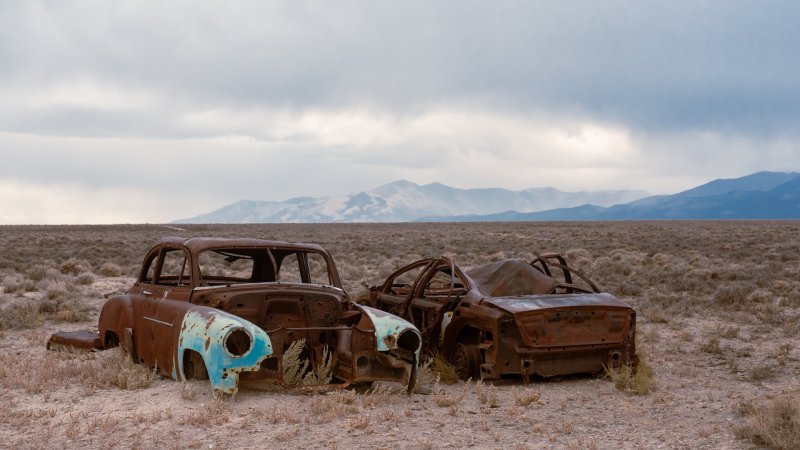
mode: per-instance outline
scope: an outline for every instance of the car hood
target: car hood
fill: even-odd
[[[506,311],[511,314],[522,314],[527,312],[544,310],[548,309],[581,307],[603,309],[631,309],[630,305],[609,293],[583,293],[579,294],[554,294],[505,297],[491,297],[482,299],[480,303],[490,304]]]

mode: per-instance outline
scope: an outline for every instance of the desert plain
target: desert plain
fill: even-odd
[[[307,224],[55,226],[1,226],[0,236],[0,448],[322,448],[695,449],[800,448],[800,221],[634,221],[630,222],[526,223]],[[252,237],[321,244],[332,253],[351,299],[367,284],[376,284],[401,265],[423,257],[448,255],[467,268],[501,258],[533,258],[533,252],[559,252],[601,287],[629,302],[637,311],[637,346],[647,371],[630,384],[599,374],[541,379],[526,385],[511,379],[496,383],[434,382],[437,373],[429,365],[421,374],[422,390],[407,396],[403,386],[385,383],[366,391],[343,390],[311,395],[242,389],[233,397],[214,397],[207,381],[181,383],[158,377],[112,350],[94,353],[46,351],[45,342],[53,331],[92,329],[106,297],[122,293],[133,283],[146,250],[160,237],[171,236]]]

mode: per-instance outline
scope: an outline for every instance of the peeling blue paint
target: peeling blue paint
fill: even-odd
[[[404,331],[411,330],[419,336],[421,341],[421,336],[419,330],[411,323],[397,316],[385,312],[381,310],[362,305],[356,305],[360,308],[367,314],[372,321],[375,328],[375,332],[377,341],[377,351],[388,351],[397,348],[397,342],[399,337]],[[421,346],[414,351],[418,357]]]
[[[266,332],[250,322],[222,311],[209,308],[197,308],[186,313],[181,326],[177,359],[181,379],[185,379],[183,364],[183,356],[186,350],[193,350],[200,354],[204,360],[212,388],[216,391],[232,394],[238,391],[239,372],[258,370],[262,361],[273,353],[271,342]],[[224,339],[229,333],[238,328],[244,329],[252,339],[250,349],[240,357],[231,355],[225,348]]]

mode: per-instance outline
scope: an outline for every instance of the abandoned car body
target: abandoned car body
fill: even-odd
[[[596,285],[565,262],[561,255],[538,255],[532,262],[516,259],[499,260],[465,272],[451,259],[444,257],[419,260],[401,268],[388,277],[382,285],[370,287],[357,301],[406,318],[417,326],[422,333],[424,349],[428,352],[439,352],[454,365],[461,378],[497,379],[506,376],[521,376],[526,383],[532,375],[549,376],[598,372],[605,366],[638,365],[635,349],[635,330],[636,312],[627,304],[609,293],[600,293]]]
[[[301,360],[310,362],[296,369],[304,384],[332,383],[340,386],[381,380],[402,382],[413,388],[421,343],[420,332],[409,322],[380,310],[354,304],[346,294],[331,256],[320,246],[253,239],[185,238],[164,238],[147,252],[138,279],[126,294],[109,299],[102,308],[97,332],[58,332],[49,339],[48,347],[75,347],[105,349],[121,345],[134,359],[176,380],[207,377],[215,391],[235,394],[240,382],[253,385],[297,384],[284,378],[283,354],[293,345],[302,347]],[[318,378],[302,376],[320,374],[326,367],[330,375]]]

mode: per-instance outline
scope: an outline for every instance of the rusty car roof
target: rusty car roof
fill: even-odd
[[[315,244],[299,243],[251,238],[230,238],[208,237],[196,237],[188,238],[173,236],[161,238],[156,245],[167,244],[175,244],[182,245],[189,249],[192,253],[196,253],[206,250],[227,247],[231,248],[236,247],[241,247],[243,248],[250,247],[286,248],[300,250],[310,250],[324,253],[328,253],[322,246]]]

